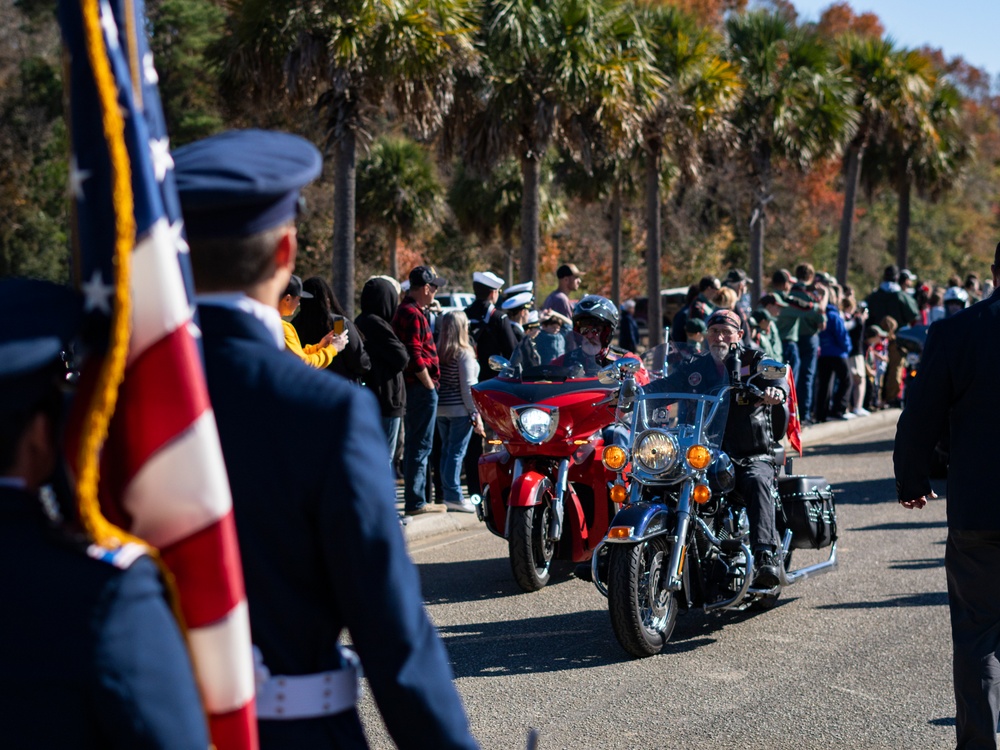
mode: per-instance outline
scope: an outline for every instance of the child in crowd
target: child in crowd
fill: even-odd
[[[876,324],[865,328],[864,351],[867,380],[866,399],[864,408],[874,411],[881,408],[881,387],[888,360],[886,339],[887,335],[886,331]]]
[[[540,359],[543,364],[548,363],[565,354],[565,339],[562,331],[564,326],[563,317],[543,310],[540,316],[539,325],[540,331],[534,338],[534,343]]]
[[[687,336],[687,340],[691,353],[700,353],[705,351],[705,338],[707,330],[705,321],[699,318],[689,318],[685,323],[685,331]]]

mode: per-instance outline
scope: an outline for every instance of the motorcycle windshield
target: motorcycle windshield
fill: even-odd
[[[724,368],[719,367],[711,355],[688,345],[671,342],[651,350],[644,355],[644,363],[652,378],[647,386],[637,389],[632,403],[619,402],[619,420],[631,424],[633,441],[649,430],[667,431],[676,438],[681,449],[696,444],[705,445],[716,452],[721,444],[727,423],[729,408],[729,376]]]
[[[603,365],[599,362],[600,348],[574,331],[553,333],[542,331],[527,333],[513,353],[509,364],[500,375],[505,379],[518,380],[525,382],[564,382],[569,380],[594,379]]]

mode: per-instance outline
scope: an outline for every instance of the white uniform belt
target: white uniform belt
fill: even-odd
[[[336,714],[354,707],[360,696],[360,671],[358,659],[354,652],[342,647],[341,652],[347,664],[341,669],[313,674],[289,676],[271,675],[263,663],[259,650],[254,646],[255,668],[257,679],[256,712],[259,720],[286,720],[314,718]]]

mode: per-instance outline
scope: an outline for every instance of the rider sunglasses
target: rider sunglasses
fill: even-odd
[[[579,334],[585,336],[593,334],[600,334],[602,330],[603,326],[589,325],[584,325],[577,328]]]

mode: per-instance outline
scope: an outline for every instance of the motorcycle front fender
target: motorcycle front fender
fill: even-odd
[[[604,542],[609,543],[634,543],[669,532],[674,528],[673,511],[666,506],[658,503],[649,503],[639,502],[622,507],[612,520],[609,530],[623,527],[629,529],[628,536],[612,538],[606,536]]]
[[[518,476],[511,488],[508,503],[508,507],[531,507],[541,504],[541,495],[536,491],[540,483],[549,478],[535,471],[527,471]]]

